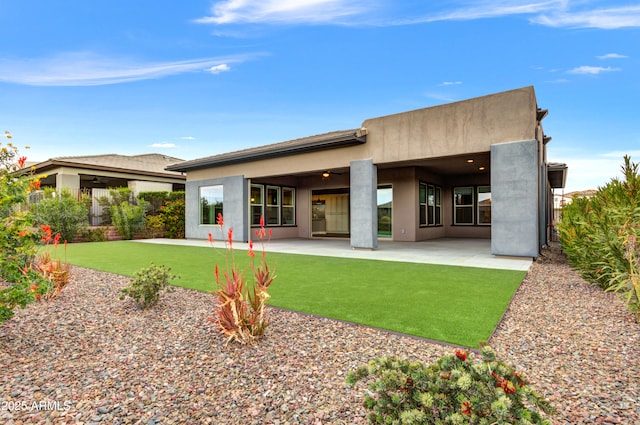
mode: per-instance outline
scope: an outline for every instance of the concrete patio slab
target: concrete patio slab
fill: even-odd
[[[363,259],[449,265],[486,268],[528,271],[534,259],[527,257],[512,257],[496,256],[491,253],[491,241],[486,239],[467,239],[446,238],[433,240],[416,242],[399,242],[383,240],[379,240],[378,249],[374,250],[352,249],[348,239],[294,239],[272,240],[265,244],[266,252],[280,252],[285,253]],[[208,240],[184,239],[142,239],[135,242],[198,246],[211,246]],[[233,242],[236,249],[248,249],[248,243]],[[223,241],[215,241],[214,246],[224,247]],[[261,246],[257,245],[253,249],[262,250]]]

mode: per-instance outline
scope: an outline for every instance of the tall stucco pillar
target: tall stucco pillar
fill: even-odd
[[[378,248],[377,227],[377,167],[373,164],[373,160],[363,160],[351,161],[350,166],[350,214],[351,220],[350,224],[351,244],[352,248],[374,249]]]
[[[222,233],[217,225],[213,224],[207,225],[200,224],[200,187],[223,185],[223,200],[224,232],[233,227],[233,241],[248,241],[248,180],[241,175],[228,177],[186,182],[185,187],[186,208],[185,238],[206,239],[211,232],[215,240],[222,241],[226,240],[227,235]]]
[[[80,188],[80,177],[78,173],[66,174],[61,172],[56,175],[56,190],[60,191],[63,189],[69,189],[73,193]]]
[[[538,257],[540,247],[539,238],[539,216],[540,212],[539,197],[539,186],[538,143],[535,139],[525,141],[495,144],[491,146],[491,239],[492,253],[496,255]]]

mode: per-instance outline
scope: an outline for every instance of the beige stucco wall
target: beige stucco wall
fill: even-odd
[[[448,104],[365,120],[362,125],[368,131],[366,144],[282,157],[191,171],[187,174],[188,182],[232,175],[243,175],[247,178],[274,176],[349,167],[352,160],[373,159],[374,164],[408,161],[418,159],[443,157],[490,151],[491,144],[521,140],[530,140],[540,136],[536,130],[536,101],[533,86]]]
[[[536,118],[536,101],[533,87],[526,87],[521,89],[443,105],[366,120],[362,125],[368,129],[367,146],[370,150],[369,154],[377,164],[420,158],[430,158],[489,151],[491,144],[535,138]]]

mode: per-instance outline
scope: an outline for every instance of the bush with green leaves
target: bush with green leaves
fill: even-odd
[[[71,242],[85,231],[89,224],[89,210],[86,199],[77,199],[69,190],[62,189],[59,194],[51,191],[45,191],[45,198],[30,205],[34,216],[35,225],[49,225],[54,233],[59,233],[62,240]]]
[[[368,419],[370,424],[396,424],[400,425],[439,424],[552,424],[545,415],[552,415],[555,411],[548,402],[530,388],[524,375],[496,358],[495,352],[487,345],[481,350],[481,361],[476,362],[468,351],[458,349],[455,354],[442,357],[429,366],[419,362],[411,362],[393,357],[376,359],[348,374],[347,384],[353,386],[359,381],[369,381],[369,394],[365,396],[363,405],[369,410]]]
[[[122,238],[126,240],[131,240],[140,232],[145,228],[146,204],[144,201],[140,200],[137,205],[133,205],[128,202],[124,202],[110,206],[111,217],[113,224]]]
[[[630,157],[625,156],[622,168],[624,180],[614,179],[605,186],[600,188],[592,198],[577,198],[562,209],[562,218],[558,226],[561,244],[570,264],[574,266],[586,280],[598,285],[605,290],[618,292],[622,294],[629,308],[640,317],[640,251],[638,243],[640,239],[640,180],[639,165],[632,162]]]
[[[134,277],[128,286],[121,290],[120,299],[123,300],[127,297],[131,297],[140,307],[144,309],[157,304],[163,291],[168,292],[174,291],[170,285],[171,281],[180,277],[170,273],[171,269],[162,265],[156,265],[152,263],[149,267],[142,269],[135,273]]]
[[[19,207],[26,205],[29,193],[40,188],[40,176],[35,176],[31,173],[16,174],[16,172],[24,168],[26,157],[20,156],[18,148],[11,143],[4,144],[0,142],[0,323],[12,317],[14,308],[19,306],[23,308],[35,299],[31,287],[31,281],[40,277],[30,271],[30,267],[36,256],[39,236],[34,230],[31,213]],[[5,131],[2,138],[11,139],[10,133]]]
[[[165,232],[165,237],[175,239],[181,239],[185,237],[185,205],[184,192],[178,192],[178,194],[174,195],[173,200],[166,201],[164,205],[160,208],[159,213],[163,221]],[[182,193],[182,197],[178,195]]]
[[[147,212],[148,215],[153,216],[157,215],[161,206],[163,205],[168,198],[168,191],[147,191],[145,192],[140,192],[137,196],[138,199],[144,200],[147,204],[148,211]]]
[[[123,202],[134,203],[133,199],[132,190],[127,187],[119,187],[117,188],[109,188],[109,196],[103,196],[98,198],[98,204],[102,207],[101,222],[104,225],[109,225],[113,224],[111,213],[111,207],[122,204]]]

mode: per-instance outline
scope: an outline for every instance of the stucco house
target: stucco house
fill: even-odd
[[[160,154],[154,153],[130,156],[116,154],[58,157],[49,159],[32,165],[35,174],[48,176],[41,180],[41,186],[53,188],[57,190],[67,189],[74,194],[81,192],[91,194],[94,200],[91,213],[92,219],[92,224],[100,224],[100,207],[96,199],[102,196],[107,196],[109,188],[129,187],[134,195],[147,191],[169,191],[184,190],[186,177],[183,173],[176,171],[169,171],[164,168],[183,160]],[[25,172],[32,169],[26,167]]]
[[[552,188],[564,186],[566,167],[563,163],[548,167],[545,147],[550,139],[543,131],[542,122],[548,111],[538,107],[533,86],[518,89],[433,107],[368,119],[356,128],[339,131],[181,162],[166,168],[171,171],[186,173],[186,237],[206,239],[209,233],[218,232],[215,221],[218,211],[224,214],[225,226],[232,226],[236,240],[249,241],[263,216],[274,238],[349,238],[352,248],[375,249],[381,237],[395,241],[417,241],[440,238],[490,238],[494,255],[536,257],[548,240],[553,210]]]

